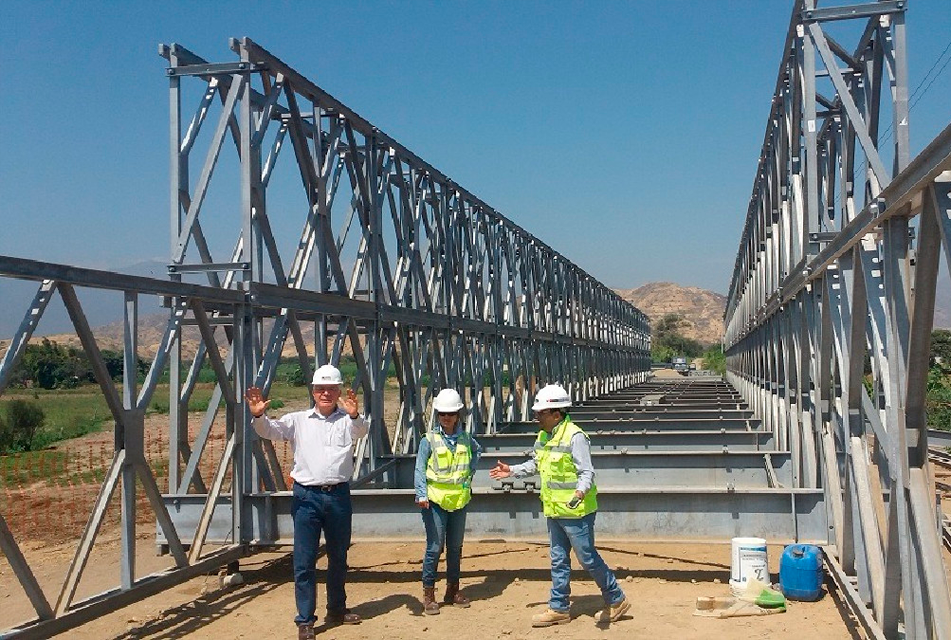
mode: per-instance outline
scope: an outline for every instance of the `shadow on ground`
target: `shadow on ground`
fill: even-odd
[[[245,581],[241,586],[229,588],[217,588],[202,595],[190,602],[164,611],[159,619],[152,620],[117,637],[116,640],[131,640],[145,637],[156,640],[184,638],[204,627],[209,623],[233,613],[252,600],[279,587],[290,580],[292,575],[290,554],[264,563],[257,567],[252,566],[242,568],[242,576]],[[217,576],[213,576],[209,579],[214,581],[217,586]]]
[[[247,603],[292,581],[292,560],[289,554],[271,560],[241,565],[244,584],[230,588],[218,588],[217,576],[208,576],[216,588],[190,602],[164,611],[159,618],[149,621],[118,636],[114,640],[130,640],[144,638],[167,640],[186,638],[214,621],[233,614]],[[418,561],[400,561],[365,567],[352,567],[347,577],[350,583],[392,583],[394,592],[378,599],[352,604],[352,611],[367,620],[404,608],[413,616],[423,616],[422,591]],[[621,564],[615,571],[619,582],[631,578],[663,579],[669,582],[709,582],[729,579],[729,566],[720,563],[688,560],[682,558],[604,547],[601,549],[625,555],[688,564],[688,568],[673,568],[628,569]],[[519,581],[548,582],[551,574],[547,568],[531,567],[462,572],[463,593],[472,600],[488,600],[501,596],[510,585]],[[595,618],[605,605],[600,595],[580,595],[572,598],[572,618]],[[827,591],[834,599],[851,637],[856,640],[862,637],[857,622],[832,584],[826,584]],[[537,545],[527,545],[524,549],[476,554],[462,558],[464,568],[467,559],[528,551]],[[334,627],[321,622],[323,611],[318,611],[318,635]],[[587,579],[587,574],[575,564],[572,579]],[[546,606],[546,601],[525,602],[525,609],[535,609]],[[441,599],[446,584],[442,575],[437,585],[437,598]],[[325,570],[318,572],[318,589],[325,583]],[[403,570],[385,567],[402,564]]]

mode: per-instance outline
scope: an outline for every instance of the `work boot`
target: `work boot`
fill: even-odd
[[[532,627],[546,627],[558,624],[565,624],[570,622],[570,616],[568,612],[562,612],[548,608],[543,613],[532,615]]]
[[[424,595],[423,599],[424,613],[427,615],[437,615],[440,613],[438,604],[435,599],[435,587],[423,587]]]
[[[309,624],[299,624],[298,627],[298,640],[315,640],[315,634],[314,630],[313,625]]]
[[[451,604],[458,607],[467,608],[470,606],[470,602],[459,590],[459,582],[447,583],[447,589],[443,600],[443,604]]]
[[[326,613],[325,620],[328,624],[335,625],[345,624],[352,625],[359,624],[362,620],[358,614],[353,613],[348,609],[341,612]]]
[[[599,613],[598,622],[602,623],[615,622],[621,618],[631,607],[630,603],[625,598],[615,604],[608,606]]]

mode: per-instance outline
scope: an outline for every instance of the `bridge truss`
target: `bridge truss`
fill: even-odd
[[[829,565],[870,634],[877,637],[927,638],[951,638],[951,600],[941,546],[941,517],[928,455],[925,397],[940,252],[951,263],[951,125],[914,158],[910,156],[905,22],[906,2],[872,2],[820,9],[813,0],[799,0],[793,11],[728,299],[725,341],[729,380],[738,388],[765,423],[792,452],[794,481],[799,487],[824,487],[832,526]],[[843,38],[857,36],[850,48]]]
[[[465,392],[470,430],[491,434],[502,421],[528,421],[530,401],[540,383],[562,382],[578,402],[646,380],[651,365],[648,317],[554,250],[474,196],[247,37],[230,41],[237,61],[212,64],[179,45],[161,46],[170,87],[171,259],[167,281],[0,256],[1,276],[41,282],[21,326],[0,362],[0,394],[4,391],[52,297],[60,294],[115,421],[115,455],[54,605],[42,587],[0,512],[0,543],[38,617],[14,630],[13,637],[45,637],[238,558],[253,544],[269,542],[250,497],[285,491],[285,472],[271,443],[254,435],[242,397],[247,385],[270,389],[285,345],[292,347],[306,381],[314,366],[351,358],[357,371],[349,384],[360,392],[371,433],[358,444],[354,486],[378,484],[395,470],[393,455],[412,452],[432,417],[429,401],[440,388],[450,386]],[[76,602],[73,598],[115,490],[121,498],[121,584],[113,590]],[[89,288],[112,291],[124,310],[125,372],[121,385],[111,379],[77,291]],[[143,456],[144,417],[165,371],[169,379],[169,485],[164,495]],[[135,571],[136,479],[143,485],[175,567],[141,578]],[[170,311],[160,346],[141,385],[136,381],[140,300],[158,296]],[[201,424],[189,424],[188,404],[206,362],[215,373],[215,389]],[[224,430],[225,444],[209,478],[198,468],[214,430]],[[228,518],[226,542],[207,552],[211,523],[219,527],[223,513]],[[398,406],[385,393],[388,371],[396,374]],[[296,220],[298,229],[288,243],[278,231]],[[197,506],[194,519],[179,509],[183,501]],[[198,329],[195,342],[183,337]]]

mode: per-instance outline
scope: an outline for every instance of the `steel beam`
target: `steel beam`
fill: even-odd
[[[665,487],[652,489],[599,489],[598,534],[601,539],[725,542],[738,535],[762,536],[772,543],[806,542],[825,544],[828,532],[822,490],[756,489],[719,489]],[[547,529],[537,493],[518,491],[507,492],[476,488],[467,516],[467,536],[471,539],[547,539]],[[413,503],[413,489],[362,489],[352,491],[355,538],[419,538],[419,512]],[[265,546],[293,544],[293,525],[290,515],[290,492],[249,495],[248,506],[254,533],[250,544]],[[196,527],[203,502],[203,495],[166,497],[179,531],[188,532]],[[231,510],[226,500],[218,503],[208,534],[208,542],[223,540],[229,535]]]

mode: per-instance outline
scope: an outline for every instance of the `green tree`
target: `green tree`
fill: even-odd
[[[117,380],[122,378],[124,367],[124,357],[123,352],[119,351],[105,349],[101,351],[102,359],[109,374],[112,379]]]
[[[35,385],[45,389],[66,388],[73,388],[85,382],[92,382],[94,378],[87,358],[81,349],[61,346],[45,337],[39,345],[33,344],[27,345],[21,362],[13,376],[13,382],[21,386]]]
[[[652,361],[659,363],[670,363],[675,353],[671,348],[665,344],[661,344],[655,341],[652,341],[651,353]]]
[[[697,341],[686,337],[680,333],[680,329],[687,324],[682,315],[671,313],[666,315],[658,321],[652,331],[652,360],[656,362],[670,362],[672,357],[679,355],[689,357],[698,357],[703,351],[703,345]]]
[[[926,405],[927,419],[929,427],[947,430],[951,430],[951,381],[948,376],[951,372],[951,332],[942,328],[932,331],[931,342],[929,374],[927,380]]]
[[[937,366],[945,374],[951,373],[951,331],[944,329],[937,329],[932,332],[931,340],[930,361],[931,366]]]
[[[707,349],[702,355],[704,369],[713,371],[720,375],[724,375],[726,370],[726,360],[721,345],[715,345]]]
[[[670,313],[665,315],[662,319],[658,321],[653,331],[654,338],[659,342],[664,342],[670,335],[679,335],[679,329],[687,323],[681,314]]]
[[[70,346],[62,346],[44,337],[40,344],[28,344],[21,361],[13,373],[10,384],[22,387],[34,386],[46,389],[73,388],[82,384],[93,383],[95,379],[90,362],[82,349]],[[101,353],[103,362],[110,376],[115,380],[121,380],[124,369],[124,355],[122,351],[103,349]],[[143,379],[151,364],[140,357],[137,362],[137,377]]]

